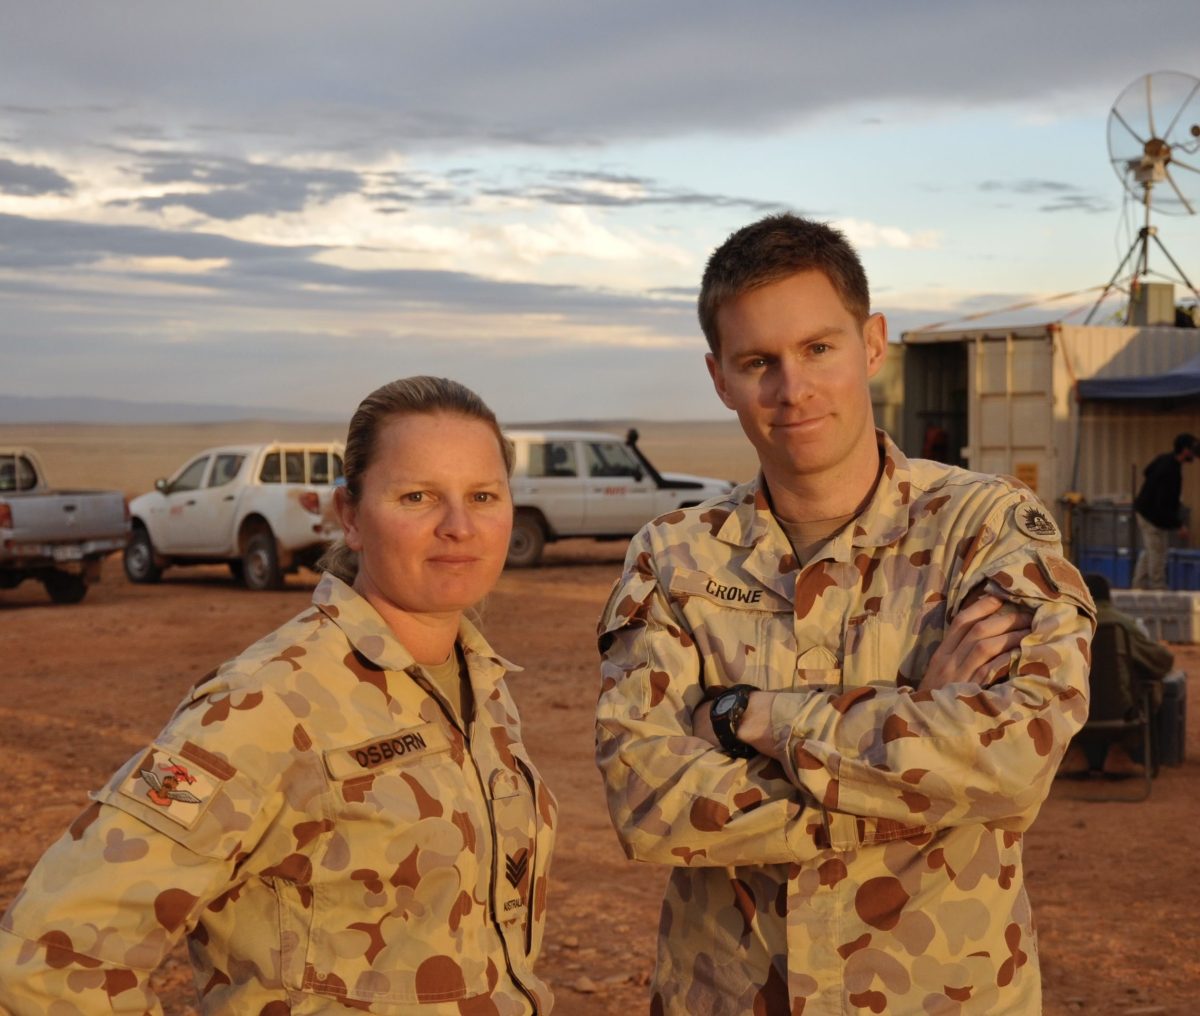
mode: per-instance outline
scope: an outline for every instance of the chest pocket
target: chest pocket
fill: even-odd
[[[780,690],[793,687],[797,664],[793,604],[784,597],[765,587],[741,584],[727,578],[715,578],[705,573],[676,569],[672,574],[669,587],[671,600],[682,613],[703,663],[704,684],[709,687],[724,687],[743,682],[767,690]]]

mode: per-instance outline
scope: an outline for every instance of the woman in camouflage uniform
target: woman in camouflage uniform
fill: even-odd
[[[552,994],[532,970],[541,942],[555,805],[522,746],[518,716],[504,679],[512,665],[497,656],[463,613],[491,589],[503,566],[513,516],[507,481],[512,456],[491,412],[471,391],[444,379],[421,377],[392,382],[365,398],[351,422],[345,456],[346,482],[336,495],[346,540],[332,551],[310,608],[198,683],[154,742],[123,766],[36,867],[0,926],[0,1012],[34,1014],[161,1011],[148,986],[150,974],[180,935],[187,935],[203,1012],[283,1016],[288,1013],[542,1014],[551,1011]]]

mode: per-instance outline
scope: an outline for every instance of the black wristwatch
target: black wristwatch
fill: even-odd
[[[710,715],[711,725],[724,753],[734,758],[749,758],[757,755],[757,750],[752,746],[738,739],[737,730],[747,707],[750,694],[758,689],[748,684],[737,684],[725,690],[713,700]]]

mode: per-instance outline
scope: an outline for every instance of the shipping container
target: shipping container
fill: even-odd
[[[942,331],[911,331],[903,334],[903,403],[899,441],[907,454],[920,455],[938,447],[945,454],[932,456],[979,471],[1012,475],[1026,483],[1061,516],[1063,496],[1074,491],[1089,501],[1131,501],[1145,466],[1157,455],[1170,449],[1175,434],[1184,431],[1200,432],[1200,403],[1196,401],[1111,403],[1077,400],[1077,380],[1142,376],[1165,372],[1200,354],[1200,328],[1080,326],[1054,322],[1041,325]],[[1200,467],[1185,467],[1183,502],[1200,508]]]

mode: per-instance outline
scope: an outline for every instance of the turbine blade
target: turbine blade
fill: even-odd
[[[1144,147],[1146,139],[1140,136],[1129,124],[1123,117],[1118,109],[1114,106],[1112,110],[1112,114],[1138,143]]]
[[[1200,88],[1200,79],[1198,79],[1171,120],[1163,136],[1164,140],[1169,136],[1180,116],[1187,107],[1191,100],[1197,93]]]
[[[1145,77],[1148,121],[1150,130],[1152,136],[1157,137],[1157,132],[1155,128],[1152,95],[1152,75],[1148,74]]]
[[[1171,175],[1169,169],[1164,169],[1165,176],[1167,180],[1183,205],[1187,210],[1189,214],[1195,214],[1194,208],[1180,189]]]

